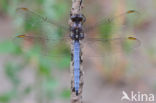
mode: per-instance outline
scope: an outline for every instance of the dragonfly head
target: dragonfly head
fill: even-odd
[[[71,17],[70,17],[73,23],[74,22],[79,23],[80,22],[84,22],[85,20],[85,18],[83,14],[74,14],[76,15],[71,15]]]

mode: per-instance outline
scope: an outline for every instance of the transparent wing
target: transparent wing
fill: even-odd
[[[69,58],[70,56],[70,38],[68,37],[53,38],[47,37],[36,36],[31,34],[26,34],[22,35],[18,35],[17,37],[15,37],[13,41],[18,45],[20,45],[21,49],[22,47],[24,52],[28,52],[32,50],[32,48],[41,48],[37,51],[36,52],[38,53],[45,56],[49,57],[53,57],[62,58],[62,57]]]
[[[118,53],[129,52],[135,49],[140,46],[141,42],[137,38],[132,36],[128,36],[128,37],[110,38],[112,39],[98,38],[85,38],[85,39],[82,44],[83,46],[82,51],[84,59],[86,57],[102,57],[102,58],[109,54]]]
[[[107,39],[103,38],[86,38],[82,41],[81,42],[81,46],[83,58],[104,58],[106,55],[111,54],[118,53],[129,52],[135,49],[141,45],[141,44],[140,40],[139,40],[133,36],[129,36],[127,37],[123,37]],[[42,55],[50,57],[65,58],[70,58],[71,54],[70,47],[72,44],[69,37],[57,38],[52,38],[36,36],[32,35],[25,34],[23,35],[19,35],[14,39],[14,43],[15,42],[21,46],[26,52],[31,50],[30,48],[38,47],[39,46],[41,50],[40,50]]]
[[[40,54],[43,54],[44,56],[53,57],[57,57],[70,56],[70,45],[68,45],[70,40],[68,40],[69,38],[64,36],[64,33],[65,35],[67,30],[68,32],[68,28],[65,24],[64,26],[65,23],[60,23],[53,21],[55,20],[50,20],[46,17],[44,17],[37,13],[27,8],[18,8],[17,11],[17,17],[19,17],[22,18],[23,23],[21,24],[23,25],[16,29],[18,29],[20,33],[21,34],[26,32],[26,34],[22,35],[17,35],[19,36],[15,37],[13,41],[22,48],[23,48],[23,50],[27,52],[32,50],[32,48],[40,48],[38,52],[40,51]],[[19,21],[21,20],[18,18],[18,22]],[[63,29],[63,33],[62,31]]]
[[[18,15],[20,16],[24,16],[25,17],[25,21],[31,25],[28,26],[32,25],[30,26],[37,26],[37,25],[45,23],[45,22],[53,25],[57,27],[66,31],[68,30],[68,28],[66,24],[65,26],[63,22],[62,24],[57,22],[53,20],[50,20],[46,17],[42,16],[38,13],[34,12],[31,10],[27,8],[17,8],[16,10]]]
[[[115,21],[116,20],[120,19],[120,18],[124,17],[129,14],[138,14],[140,13],[134,10],[130,10],[126,12],[116,16],[112,16],[100,19],[98,22],[93,25],[89,26],[90,27],[85,27],[85,32],[89,32],[89,31],[93,30],[101,25],[104,25],[109,24]]]

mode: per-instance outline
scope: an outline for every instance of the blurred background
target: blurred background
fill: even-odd
[[[70,101],[70,42],[66,41],[68,45],[65,45],[65,42],[61,42],[63,37],[68,36],[69,32],[66,28],[68,28],[68,23],[71,5],[71,0],[17,0],[0,0],[0,74],[0,103],[69,103]],[[155,32],[156,34],[156,20],[155,22],[156,14],[156,0],[91,0],[93,1],[85,0],[84,5],[83,12],[87,19],[85,27],[96,24],[96,22],[101,20],[102,18],[106,18],[121,14],[129,10],[136,10],[140,13],[121,16],[110,23],[107,23],[98,27],[91,31],[86,33],[86,36],[93,37],[101,37],[109,39],[115,37],[122,37],[133,34],[140,41],[140,45],[135,48],[131,48],[131,44],[125,41],[122,49],[121,46],[108,43],[109,47],[103,51],[107,54],[101,58],[95,58],[87,57],[90,52],[97,53],[98,49],[101,50],[101,48],[93,48],[94,46],[89,47],[92,44],[85,44],[83,48],[84,48],[87,55],[84,55],[83,67],[84,71],[84,78],[83,99],[84,103],[121,103],[122,92],[124,89],[129,95],[131,91],[145,93],[149,93],[156,94],[156,80],[155,76],[156,68],[156,47],[155,43],[156,39]],[[52,25],[45,21],[48,19],[56,22],[60,25],[66,25],[65,29],[59,26]],[[23,34],[29,34],[31,38],[19,38],[15,36],[22,35]],[[22,7],[30,9],[17,10],[16,9]],[[35,36],[39,38],[34,39]],[[47,18],[42,18],[41,16],[45,17]],[[56,38],[54,40],[50,38]]]

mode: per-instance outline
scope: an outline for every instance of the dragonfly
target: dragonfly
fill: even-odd
[[[106,55],[103,55],[104,54],[104,52],[107,48],[104,48],[106,46],[107,43],[120,44],[121,45],[128,41],[132,42],[134,44],[134,47],[133,48],[138,47],[140,45],[140,41],[135,36],[126,36],[126,37],[109,38],[108,40],[107,38],[88,37],[85,33],[89,32],[90,31],[96,28],[97,26],[113,22],[114,20],[128,14],[138,13],[134,10],[130,10],[119,15],[108,18],[103,19],[95,24],[86,28],[84,26],[86,19],[83,13],[72,15],[71,13],[70,18],[72,23],[69,28],[67,27],[65,25],[60,24],[56,22],[48,19],[46,17],[41,16],[41,15],[27,8],[19,8],[17,9],[17,12],[22,13],[22,14],[25,13],[28,19],[29,17],[32,17],[34,16],[37,17],[37,19],[39,19],[39,22],[45,22],[53,25],[59,28],[62,28],[63,30],[67,30],[70,31],[70,34],[66,36],[67,35],[63,36],[63,38],[50,38],[50,37],[44,37],[29,33],[21,34],[21,35],[19,35],[16,38],[21,38],[22,39],[36,40],[40,42],[42,41],[45,40],[45,41],[52,41],[52,49],[56,49],[59,45],[58,45],[59,43],[63,43],[61,45],[63,45],[61,48],[68,48],[70,43],[72,43],[72,46],[73,46],[73,53],[71,53],[71,59],[74,61],[74,87],[76,88],[74,89],[77,96],[79,94],[79,83],[80,83],[80,64],[81,64],[81,59],[82,54],[84,57],[102,57]],[[51,56],[60,56],[63,57],[64,55],[68,55],[66,54],[67,52],[63,53],[63,55],[58,54],[54,52],[52,52],[52,54],[55,54]],[[86,48],[89,46],[92,50],[91,50],[87,52],[87,49]],[[66,47],[64,45],[66,41],[66,43],[69,43],[68,46]],[[69,43],[69,41],[73,41]],[[83,46],[81,44],[85,44]],[[58,50],[57,52],[61,52]]]

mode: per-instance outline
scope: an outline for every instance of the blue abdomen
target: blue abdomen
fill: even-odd
[[[79,87],[79,83],[80,79],[79,81],[80,77],[80,45],[79,41],[75,41],[74,44],[74,79],[75,89],[76,95],[78,95]]]

